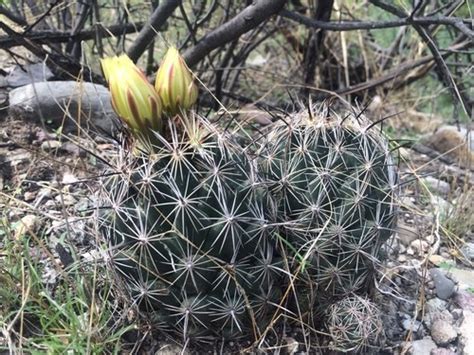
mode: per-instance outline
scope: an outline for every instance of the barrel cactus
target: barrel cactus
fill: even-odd
[[[155,324],[181,335],[183,340],[246,336],[259,340],[272,324],[288,315],[291,319],[303,319],[303,315],[315,316],[314,311],[351,293],[365,292],[379,258],[380,247],[390,235],[395,221],[394,197],[396,186],[396,174],[386,140],[365,120],[351,112],[344,117],[326,109],[316,107],[290,115],[274,125],[263,135],[252,140],[252,145],[243,147],[237,133],[229,133],[191,110],[196,94],[191,78],[182,60],[163,65],[184,80],[174,83],[171,77],[157,92],[158,100],[147,83],[134,82],[135,91],[117,84],[111,90],[117,112],[127,122],[137,123],[132,130],[136,144],[121,150],[100,192],[99,229],[107,241],[112,266],[124,283],[131,300]],[[165,108],[156,125],[149,113],[156,115],[160,104]],[[153,100],[133,99],[134,92],[145,92]],[[136,102],[154,104],[148,109],[137,109]],[[104,71],[112,78],[114,67]],[[119,73],[135,72],[134,67]],[[135,75],[138,80],[146,80],[145,76]],[[167,89],[172,95],[163,96]]]
[[[293,252],[295,263],[306,271],[307,281],[315,284],[319,304],[325,307],[324,300],[331,302],[354,292],[365,291],[372,280],[373,272],[380,257],[380,248],[392,233],[396,220],[397,173],[387,141],[372,123],[363,116],[350,110],[341,115],[325,105],[282,118],[271,130],[259,152],[261,164],[260,174],[266,178],[270,193],[278,203],[277,210],[279,232]]]
[[[186,337],[235,336],[254,332],[258,320],[259,327],[264,327],[281,296],[282,263],[271,240],[271,223],[266,215],[272,208],[256,170],[256,165],[241,148],[233,143],[229,135],[220,132],[202,117],[191,115],[178,121],[169,121],[169,140],[162,139],[162,146],[154,146],[154,154],[142,153],[126,154],[116,168],[117,173],[111,176],[105,184],[103,205],[109,206],[102,215],[102,230],[109,242],[114,268],[122,275],[130,289],[131,298],[140,308],[160,323],[171,325]]]
[[[353,353],[378,354],[384,338],[384,330],[380,312],[376,305],[366,298],[353,295],[333,304],[327,309],[326,324],[331,340],[329,345],[333,350],[344,353],[348,352]]]

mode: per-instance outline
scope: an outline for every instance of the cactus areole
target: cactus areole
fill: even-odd
[[[380,248],[392,233],[396,217],[395,198],[397,175],[386,139],[365,119],[350,112],[339,113],[314,107],[311,114],[305,111],[288,115],[273,126],[265,136],[254,140],[251,147],[242,147],[232,135],[192,111],[183,110],[172,118],[163,120],[167,133],[166,138],[155,131],[159,141],[150,152],[119,152],[113,173],[105,180],[100,194],[101,208],[98,217],[101,233],[108,242],[112,267],[124,282],[131,300],[158,328],[181,335],[184,341],[239,337],[256,340],[265,335],[269,327],[287,319],[310,321],[318,315],[318,310],[353,294],[366,294],[380,259]]]

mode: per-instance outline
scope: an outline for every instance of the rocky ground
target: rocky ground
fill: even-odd
[[[375,297],[383,309],[386,338],[385,354],[407,353],[422,355],[474,354],[474,289],[473,178],[468,163],[474,151],[474,139],[467,143],[463,142],[466,136],[455,127],[445,126],[424,136],[423,144],[401,149],[400,170],[403,182],[400,200],[402,205],[398,230],[386,247],[387,261],[378,279],[378,291]],[[25,95],[27,79],[0,78],[0,103],[3,107],[0,116],[0,205],[18,235],[42,230],[42,238],[57,261],[65,267],[72,262],[74,251],[80,251],[80,258],[86,261],[96,257],[95,242],[90,240],[87,231],[91,226],[88,218],[93,211],[94,201],[92,197],[96,178],[103,168],[102,158],[107,159],[115,148],[109,139],[104,139],[104,131],[114,129],[107,118],[100,124],[102,133],[89,136],[82,131],[75,131],[73,124],[65,124],[72,129],[58,131],[57,116],[63,117],[62,112],[43,110],[42,115],[52,126],[47,128],[34,118],[39,108],[29,103],[22,107],[21,94]],[[16,86],[18,107],[8,110],[8,96]],[[44,283],[55,283],[57,276],[51,266],[51,272],[44,275]],[[291,353],[300,353],[303,347],[296,344]],[[466,149],[458,149],[459,139]],[[45,263],[52,262],[45,254]],[[449,138],[456,137],[450,146]],[[0,250],[3,242],[0,234]]]

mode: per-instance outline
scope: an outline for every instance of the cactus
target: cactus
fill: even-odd
[[[160,136],[161,146],[154,146],[154,154],[125,154],[105,185],[102,206],[108,206],[101,215],[101,229],[109,242],[114,267],[129,284],[132,299],[143,311],[163,323],[173,324],[185,337],[234,336],[257,332],[255,318],[260,328],[265,327],[265,319],[269,320],[281,294],[282,264],[271,238],[271,225],[266,216],[271,207],[265,196],[265,189],[259,180],[255,165],[244,150],[233,143],[228,134],[220,132],[204,119],[195,114],[177,120],[168,120],[169,141]]]
[[[278,203],[277,223],[280,227],[280,233],[293,252],[295,262],[307,277],[306,281],[316,284],[318,303],[324,307],[327,303],[359,291],[365,292],[371,281],[376,266],[380,258],[380,247],[392,233],[396,220],[395,195],[397,191],[397,175],[387,141],[367,119],[350,111],[343,116],[323,107],[314,107],[311,112],[302,112],[282,119],[269,133],[259,152],[261,164],[261,174],[266,178],[271,195]]]
[[[326,323],[331,339],[330,348],[339,352],[368,353],[378,353],[379,348],[384,338],[384,329],[379,310],[376,305],[365,298],[357,296],[350,296],[330,306],[327,312],[327,319]]]
[[[114,168],[104,183],[100,200],[99,227],[110,247],[111,264],[124,281],[130,298],[153,322],[182,335],[183,340],[246,336],[261,339],[269,325],[288,316],[299,320],[351,293],[366,292],[380,257],[380,247],[390,235],[395,222],[396,210],[393,202],[396,189],[396,174],[386,141],[365,119],[350,112],[344,117],[320,108],[291,115],[271,128],[248,147],[241,147],[238,134],[230,134],[193,112],[185,112],[195,103],[197,92],[191,74],[175,49],[164,61],[161,71],[175,76],[158,75],[157,93],[131,62],[125,59],[104,60],[103,65],[117,111],[137,139],[135,149],[121,150]],[[117,85],[118,79],[126,72],[133,73],[123,86]],[[159,101],[164,105],[162,113],[156,105]]]

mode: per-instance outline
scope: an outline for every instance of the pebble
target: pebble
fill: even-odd
[[[190,354],[189,351],[188,351],[177,345],[173,344],[165,344],[167,345],[160,346],[160,347],[155,353],[155,355],[172,355],[181,354],[186,355]]]
[[[457,354],[453,351],[449,349],[443,348],[438,348],[431,351],[430,355],[455,355]]]
[[[50,81],[37,83],[34,86],[30,84],[19,87],[9,92],[9,104],[8,113],[13,117],[19,116],[32,121],[38,121],[38,112],[42,112],[47,119],[48,126],[55,129],[61,127],[63,133],[77,132],[77,121],[84,128],[97,132],[103,132],[110,135],[116,131],[116,126],[114,122],[118,119],[112,108],[109,90],[104,86],[86,82],[68,81]]]
[[[51,150],[58,149],[63,144],[59,141],[55,140],[49,140],[44,142],[43,142],[40,147],[44,150]]]
[[[426,302],[425,308],[426,312],[425,314],[424,321],[427,327],[431,329],[433,322],[437,320],[443,320],[451,324],[453,323],[454,319],[452,315],[448,310],[448,304],[447,302],[435,297]]]
[[[419,238],[419,234],[416,228],[402,222],[398,224],[398,237],[401,243],[405,245],[405,246],[409,246],[413,241],[418,239]]]
[[[73,174],[69,172],[65,172],[62,179],[61,183],[64,184],[72,184],[77,182],[79,180]]]
[[[415,333],[419,331],[422,324],[420,323],[422,322],[412,319],[405,319],[402,321],[402,325],[405,330],[415,332]]]
[[[427,177],[422,178],[420,182],[425,185],[433,192],[440,195],[448,195],[450,192],[450,188],[451,190],[449,183],[446,182],[435,178],[431,176],[427,176]]]
[[[63,143],[61,146],[61,150],[67,153],[69,153],[73,155],[74,156],[85,156],[86,154],[87,153],[83,150],[76,144],[68,141],[68,142]]]
[[[21,66],[18,65],[14,67],[6,78],[7,85],[11,87],[18,87],[32,83],[47,81],[53,77],[53,74],[49,68],[42,62],[38,63],[29,64]]]
[[[15,237],[16,239],[20,239],[23,235],[29,231],[30,231],[34,232],[37,227],[38,227],[39,223],[39,217],[35,215],[24,215],[26,216],[22,217],[15,227]]]
[[[459,282],[459,285],[460,289],[473,289],[474,287],[474,270],[468,269],[450,268],[449,271],[455,280]]]
[[[435,213],[440,215],[440,217],[447,217],[451,213],[453,206],[453,205],[441,197],[439,196],[432,195],[430,199],[431,205],[433,206],[434,210]]]
[[[431,234],[427,236],[426,235],[425,240],[431,245],[433,245],[435,243],[436,237],[434,235]]]
[[[420,240],[415,240],[411,242],[410,247],[417,253],[421,256],[429,250],[430,246],[427,241],[418,239]]]
[[[402,254],[403,255],[399,255],[397,259],[400,263],[404,263],[408,260],[407,256]]]
[[[432,278],[435,283],[436,293],[440,299],[445,300],[449,298],[453,293],[455,289],[455,283],[444,275],[444,274],[441,270],[436,268],[429,269],[429,271]]]
[[[474,312],[466,311],[464,314],[464,318],[459,328],[460,338],[460,343],[463,348],[463,354],[468,355],[474,355]]]
[[[465,256],[464,257],[471,261],[474,261],[474,243],[472,242],[468,242],[470,243],[466,243],[461,249],[461,253]]]
[[[61,195],[57,195],[55,198],[55,201],[66,206],[70,206],[75,204],[76,203],[76,199],[72,195],[68,194],[62,194],[62,197]]]
[[[445,346],[452,342],[456,339],[458,335],[456,329],[448,322],[442,319],[438,319],[433,322],[431,329],[431,336],[437,345],[441,346]]]
[[[435,254],[431,255],[430,254],[429,260],[432,264],[436,266],[440,266],[442,264],[447,262],[447,258],[446,260],[443,256],[440,255]]]
[[[474,294],[468,291],[463,290],[459,290],[454,296],[454,300],[457,305],[462,309],[466,311],[474,312]]]
[[[26,191],[24,194],[24,201],[29,202],[33,201],[36,197],[37,193],[36,191]]]
[[[430,355],[431,351],[437,349],[437,346],[431,337],[427,336],[422,339],[418,340],[412,342],[411,347],[411,354],[414,355]]]

